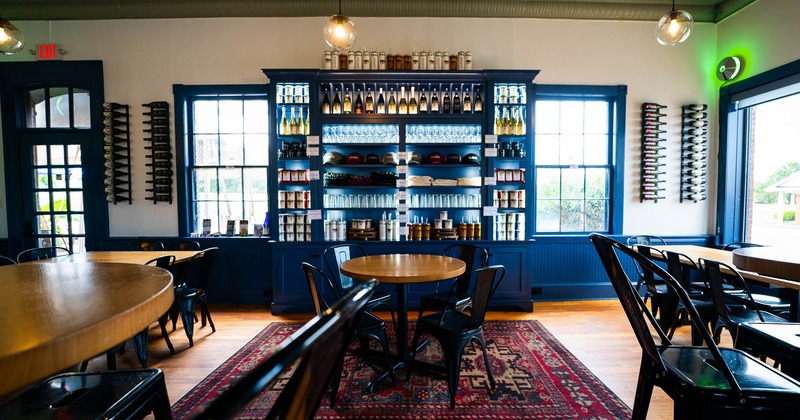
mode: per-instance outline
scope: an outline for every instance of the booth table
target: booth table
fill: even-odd
[[[2,334],[0,341],[0,396],[12,392],[92,357],[136,335],[169,310],[174,298],[171,274],[163,269],[139,264],[99,263],[41,264],[22,264],[0,267],[0,276],[3,286],[3,297],[0,301],[0,330]]]

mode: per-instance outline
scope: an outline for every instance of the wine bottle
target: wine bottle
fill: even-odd
[[[334,99],[332,105],[332,114],[341,114],[342,112],[342,107],[340,95],[338,88],[335,90],[335,94]]]
[[[517,107],[516,112],[517,116],[515,130],[515,135],[525,135],[526,131],[526,127],[524,117],[524,113],[522,107]]]
[[[289,121],[287,117],[287,112],[288,112],[286,107],[283,108],[282,116],[279,127],[279,134],[282,135],[286,135],[290,134],[290,130]]]
[[[363,101],[361,97],[361,93],[362,92],[359,91],[355,92],[356,97],[354,111],[355,114],[363,114],[364,112],[364,108]]]
[[[306,117],[303,123],[303,133],[301,134],[307,135],[311,134],[310,133],[310,110],[306,113]]]
[[[105,169],[104,173],[106,177],[114,177],[112,178],[126,177],[130,174],[124,171],[113,169]]]
[[[147,192],[155,192],[159,194],[171,194],[172,190],[173,189],[169,186],[157,186],[159,187],[149,188],[151,189],[146,189]]]
[[[707,150],[707,149],[704,145],[698,144],[689,144],[681,146],[683,151],[703,152]]]
[[[645,120],[644,119],[643,124],[645,127],[657,127],[662,125],[666,125],[666,122],[663,122],[651,120]]]
[[[151,119],[161,119],[163,120],[168,119],[169,115],[169,111],[166,109],[153,109],[147,112],[143,112],[142,115],[151,117]]]
[[[160,159],[167,160],[172,159],[173,156],[171,152],[156,152],[149,155],[146,155],[147,158],[156,159]]]
[[[142,140],[157,143],[164,143],[169,144],[171,138],[167,135],[159,134],[155,134],[150,137],[146,138]]]
[[[446,114],[452,113],[451,112],[451,100],[448,87],[446,88],[443,94],[442,103],[442,112]]]
[[[128,114],[124,112],[109,110],[103,112],[104,117],[109,118],[118,118],[127,117]]]
[[[376,110],[378,114],[385,114],[386,112],[386,106],[383,93],[383,88],[379,88],[379,93],[377,103],[377,110]]]
[[[510,127],[511,127],[511,123],[509,115],[509,107],[504,107],[503,110],[503,117],[501,121],[501,134],[511,134]]]
[[[474,113],[478,113],[482,112],[482,98],[480,93],[480,89],[478,89],[475,94],[474,107]]]
[[[103,129],[104,134],[111,135],[115,135],[126,134],[127,132],[126,130],[115,128],[114,128],[107,127]]]
[[[644,110],[645,109],[652,110],[658,110],[667,108],[667,106],[654,103],[645,102],[643,105]]]
[[[464,95],[462,109],[464,113],[471,113],[472,111],[472,104],[471,95],[469,91],[470,90],[465,90]]]
[[[686,105],[682,107],[684,109],[694,111],[704,111],[709,107],[705,104],[696,104],[692,105]]]
[[[690,129],[685,129],[683,130],[683,134],[687,134],[695,136],[700,136],[708,134],[706,133],[708,132],[704,129],[700,128],[688,128]]]
[[[695,152],[693,153],[687,153],[682,155],[682,159],[693,160],[703,159],[707,156],[703,153],[699,153]]]
[[[147,180],[146,182],[151,184],[158,185],[171,185],[173,180],[169,177],[156,177],[151,180]]]
[[[427,113],[428,111],[428,102],[426,94],[424,89],[422,89],[418,106],[418,112],[421,113]]]
[[[706,175],[706,171],[699,169],[683,169],[681,172],[682,175],[686,175],[694,177],[698,177]]]
[[[171,161],[154,161],[151,163],[147,163],[144,165],[159,168],[171,168],[172,166]]]
[[[114,160],[128,159],[127,155],[126,154],[116,153],[104,153],[104,158],[109,161]]]
[[[364,109],[365,113],[370,114],[374,113],[374,101],[371,89],[368,89],[368,91]]]
[[[653,134],[657,135],[662,133],[666,133],[666,130],[660,130],[651,128],[647,128],[643,130],[645,135],[652,134]]]
[[[406,100],[405,87],[401,86],[399,103],[398,106],[398,113],[401,114],[408,114],[408,105]]]
[[[330,114],[331,112],[331,105],[330,101],[328,97],[328,91],[326,88],[323,95],[323,99],[321,109],[321,113],[324,114]]]
[[[681,191],[687,191],[697,193],[705,192],[706,191],[706,187],[702,185],[693,185],[689,186],[685,186],[681,187]]]
[[[148,129],[144,129],[143,131],[147,133],[158,134],[169,134],[169,128],[167,127],[152,127]]]
[[[295,108],[291,106],[290,111],[291,109],[291,117],[289,123],[289,133],[287,134],[294,135],[298,134],[298,121],[296,117],[294,112]]]
[[[662,156],[657,153],[643,153],[642,156],[645,159],[654,159],[656,160],[662,157]]]
[[[453,93],[453,98],[452,103],[453,113],[458,114],[462,112],[461,100],[460,93],[458,89],[455,89]]]
[[[408,106],[408,113],[411,114],[417,114],[418,112],[418,106],[415,93],[415,87],[411,86],[410,98]]]
[[[646,175],[654,175],[652,176],[664,175],[667,173],[666,172],[649,169],[644,169],[642,172]]]
[[[705,200],[707,195],[703,194],[691,193],[690,194],[686,194],[684,198],[688,200],[699,201]]]
[[[644,150],[650,151],[654,151],[663,150],[667,148],[664,146],[660,146],[648,144],[645,144],[643,147]]]
[[[660,196],[657,195],[659,194],[650,193],[646,193],[642,195],[644,199],[649,200],[656,200],[663,199],[666,197]]]
[[[350,93],[348,88],[346,88],[345,91],[342,110],[344,114],[352,114],[353,110],[352,101]]]
[[[439,99],[437,94],[437,90],[434,88],[433,90],[433,94],[431,99],[430,112],[433,113],[438,113],[440,112],[439,107]]]
[[[148,103],[142,104],[142,106],[147,107],[154,108],[158,108],[162,109],[170,107],[169,106],[169,104],[165,101],[155,101]]]
[[[108,145],[104,145],[104,150],[108,152],[125,152],[129,149],[127,147],[119,145],[110,145],[106,144]]]
[[[123,109],[127,108],[127,105],[113,102],[104,102],[102,106],[103,106],[104,109],[109,110],[119,109]]]
[[[666,117],[666,114],[661,113],[657,112],[644,112],[643,114],[643,118],[648,119],[657,119],[662,117]]]
[[[703,119],[707,117],[709,115],[705,112],[695,112],[684,115],[690,118],[699,119]]]
[[[690,121],[684,122],[684,126],[699,128],[707,127],[708,125],[708,121],[706,120],[697,120],[695,121]]]
[[[158,169],[153,171],[145,173],[148,175],[153,175],[167,177],[171,176],[175,173],[170,169]]]
[[[661,188],[657,186],[653,185],[642,185],[642,190],[647,191],[664,191],[665,189],[666,188]]]
[[[116,195],[124,193],[128,193],[130,190],[122,188],[109,186],[104,189],[104,191],[108,194],[112,194]]]
[[[397,112],[397,104],[395,99],[395,95],[392,87],[390,90],[390,95],[388,105],[388,113],[391,114],[396,114]]]

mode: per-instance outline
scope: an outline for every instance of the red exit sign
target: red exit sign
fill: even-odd
[[[63,51],[62,47],[56,44],[38,44],[37,47],[37,56],[38,60],[59,60],[63,59]]]

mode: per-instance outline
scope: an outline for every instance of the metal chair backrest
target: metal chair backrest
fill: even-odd
[[[132,241],[127,244],[126,248],[127,250],[146,251],[162,251],[165,249],[163,243],[156,241]]]
[[[501,265],[495,265],[477,269],[467,272],[470,277],[474,277],[474,286],[471,293],[472,305],[470,311],[470,317],[469,328],[476,328],[483,324],[489,305],[489,301],[501,283],[506,273],[505,267]],[[450,289],[448,299],[456,292],[457,284],[454,282]],[[442,325],[446,312],[456,309],[448,309],[441,312],[441,317],[438,324]]]
[[[724,285],[730,285],[733,290],[741,290],[746,296],[750,304],[746,305],[750,309],[755,310],[761,322],[764,322],[764,318],[753,299],[748,287],[741,275],[735,267],[719,261],[701,258],[698,262],[704,271],[708,281],[712,299],[716,310],[719,316],[727,323],[731,322],[728,311],[726,299],[726,294]],[[726,273],[722,273],[722,268],[727,269]]]
[[[183,251],[198,251],[202,249],[199,243],[195,241],[176,241],[167,243],[166,250]]]
[[[263,391],[273,385],[282,373],[295,366],[295,371],[286,383],[266,417],[268,419],[312,419],[319,407],[332,379],[337,365],[342,359],[352,337],[363,308],[374,292],[375,280],[354,286],[346,295],[328,310],[318,315],[281,343],[267,359],[256,366],[216,398],[198,408],[189,416],[194,419],[222,419],[233,418],[237,412]]]
[[[683,287],[665,270],[646,257],[626,245],[600,234],[592,233],[590,237],[619,299],[643,351],[643,357],[647,359],[642,361],[643,367],[645,363],[665,373],[666,367],[653,337],[652,330],[657,334],[661,342],[660,347],[672,346],[672,343],[635,289],[624,269],[619,255],[624,255],[640,265],[643,270],[650,271],[655,275],[663,279],[666,285],[672,289],[688,311],[691,322],[698,331],[707,347],[714,367],[722,373],[734,393],[741,394],[741,387],[737,382],[706,327],[702,325],[700,316]]]
[[[0,266],[13,265],[18,263],[15,260],[5,256],[1,256],[0,254]]]
[[[175,263],[175,256],[171,254],[166,254],[168,255],[163,255],[152,259],[145,263],[145,265],[154,265],[159,268],[168,269]]]
[[[733,242],[731,243],[725,244],[722,248],[722,250],[733,250],[742,248],[759,247],[763,247],[764,245],[754,243],[744,242]]]
[[[665,257],[667,261],[667,271],[686,289],[692,285],[687,270],[695,269],[698,273],[702,271],[695,261],[685,254],[673,251],[663,251],[662,253]]]
[[[334,280],[333,289],[334,295],[339,299],[355,284],[351,277],[341,274],[339,268],[342,263],[350,259],[367,255],[363,248],[357,244],[343,244],[326,248],[323,253],[323,259],[330,279]]]
[[[69,249],[62,247],[42,247],[38,248],[35,248],[24,250],[17,255],[17,263],[20,263],[30,261],[42,260],[54,258],[60,255],[71,255],[72,253]]]
[[[627,238],[626,242],[629,247],[636,245],[644,245],[648,246],[657,245],[667,245],[665,240],[659,236],[651,235],[635,235]]]
[[[470,244],[455,244],[447,247],[442,253],[443,256],[448,256],[457,258],[465,262],[467,271],[455,279],[455,282],[459,284],[456,288],[456,293],[460,296],[466,295],[469,290],[471,277],[471,272],[476,269],[488,266],[488,253],[486,249],[482,247]],[[438,292],[439,283],[437,281],[436,290]]]
[[[321,270],[311,264],[302,261],[301,266],[304,272],[312,299],[316,314],[319,315],[329,308],[330,306],[319,291],[317,284],[317,277],[328,284],[330,288],[334,288],[333,281]]]
[[[636,263],[634,263],[638,274],[645,284],[646,288],[653,293],[657,293],[655,275],[652,271],[644,269]],[[652,260],[652,253],[663,255],[665,254],[661,251],[646,245],[638,244],[636,246],[636,250],[643,258],[647,258],[648,260]]]
[[[199,262],[199,268],[196,279],[198,283],[189,285],[195,287],[201,291],[205,289],[207,285],[212,267],[217,258],[219,251],[219,247],[211,247],[200,251],[202,257]]]

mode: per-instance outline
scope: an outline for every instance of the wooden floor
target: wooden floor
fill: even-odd
[[[517,312],[491,312],[487,319],[538,320],[583,363],[627,404],[632,408],[641,352],[618,301],[536,302],[533,313]],[[217,331],[212,334],[210,327],[197,324],[194,336],[194,347],[190,348],[179,321],[177,330],[169,335],[176,349],[176,355],[170,355],[156,324],[150,329],[149,366],[162,368],[165,373],[170,400],[174,403],[258,333],[269,323],[275,321],[306,321],[311,315],[296,314],[285,316],[273,316],[266,306],[212,306],[211,310]],[[672,419],[672,402],[660,389],[655,388],[647,419]],[[125,354],[118,357],[119,368],[138,367],[132,345],[127,345]],[[689,326],[678,329],[674,342],[689,343]],[[91,363],[101,369],[105,366],[105,358],[97,358]],[[389,313],[377,313],[387,318]]]

